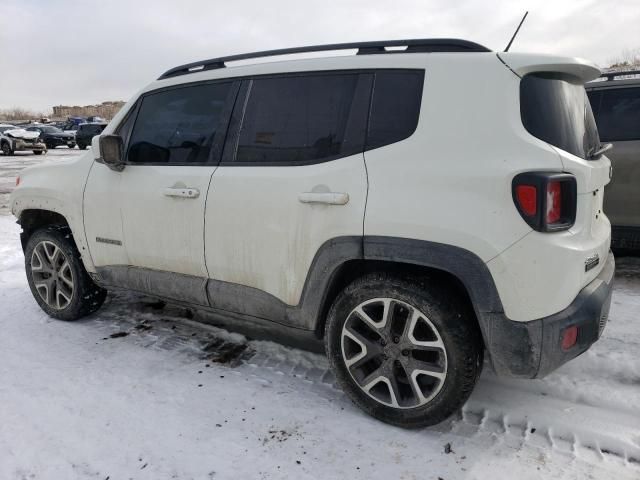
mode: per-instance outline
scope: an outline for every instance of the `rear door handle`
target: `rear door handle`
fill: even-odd
[[[300,202],[305,203],[317,203],[333,205],[343,205],[347,204],[349,200],[349,196],[347,193],[331,192],[304,192],[299,194],[298,198]]]
[[[163,192],[165,196],[172,197],[189,198],[194,199],[198,197],[200,193],[198,189],[194,188],[187,187],[181,188],[173,188],[165,188]]]

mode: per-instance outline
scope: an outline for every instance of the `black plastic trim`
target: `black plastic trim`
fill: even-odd
[[[400,264],[425,266],[451,273],[464,285],[474,308],[493,367],[497,374],[511,377],[532,378],[543,376],[586,350],[601,335],[600,318],[608,313],[615,269],[613,254],[609,255],[600,274],[583,289],[568,308],[549,317],[526,322],[512,321],[506,316],[492,277],[485,263],[473,253],[461,248],[432,242],[384,236],[345,236],[326,241],[318,251],[311,265],[298,305],[288,305],[272,295],[254,288],[222,281],[128,266],[97,267],[98,281],[101,285],[127,288],[194,307],[216,317],[218,322],[252,335],[257,333],[261,336],[315,351],[321,351],[321,336],[317,335],[325,304],[337,273],[345,263],[353,260],[394,262]],[[578,325],[580,332],[576,346],[565,352],[560,347],[561,332],[570,325]]]
[[[361,42],[329,44],[270,50],[215,58],[189,63],[172,68],[161,75],[158,79],[160,80],[177,76],[214,69],[224,68],[226,62],[230,62],[251,59],[304,53],[328,51],[349,50],[357,49],[359,55],[368,54],[430,53],[437,52],[491,52],[488,48],[476,43],[465,40],[441,38],[442,39],[416,39]],[[387,47],[403,47],[408,47],[404,50],[386,50]]]

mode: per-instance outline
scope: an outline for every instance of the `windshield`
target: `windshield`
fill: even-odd
[[[40,127],[43,133],[62,133],[62,129],[61,131],[59,128],[51,126],[43,126],[45,127]]]
[[[587,160],[600,146],[600,141],[594,117],[583,84],[566,75],[542,73],[526,75],[522,80],[520,86],[520,106],[522,122],[527,131],[536,137],[552,145]]]

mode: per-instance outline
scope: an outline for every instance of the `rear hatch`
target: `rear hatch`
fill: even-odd
[[[552,146],[561,160],[563,171],[576,176],[577,190],[576,222],[570,230],[573,235],[572,244],[577,248],[598,253],[602,261],[608,253],[610,238],[610,224],[602,212],[604,187],[611,179],[611,164],[606,155],[593,155],[601,146],[596,124],[584,86],[585,83],[600,76],[600,70],[594,65],[581,59],[509,53],[498,53],[499,58],[517,75],[521,77],[520,88],[520,111],[523,124],[529,133]],[[597,267],[584,274],[583,285],[592,280],[602,268],[602,263]]]

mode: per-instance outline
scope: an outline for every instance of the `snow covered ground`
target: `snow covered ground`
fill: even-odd
[[[445,479],[640,479],[640,290],[640,259],[620,259],[610,321],[601,340],[588,352],[541,381],[499,380],[486,368],[474,394],[459,416],[432,429],[405,431],[379,423],[357,410],[335,386],[324,357],[242,337],[192,320],[184,308],[165,306],[148,298],[122,293],[112,294],[103,308],[91,317],[73,324],[51,320],[39,309],[28,290],[19,243],[19,228],[12,217],[0,214],[0,479],[200,479],[341,478]],[[75,153],[60,148],[44,162]],[[0,157],[0,183],[4,173]]]

